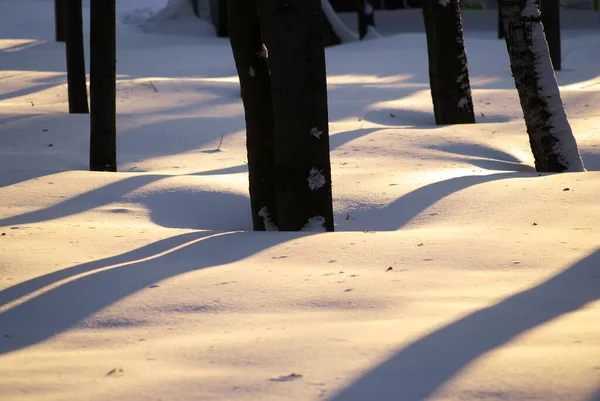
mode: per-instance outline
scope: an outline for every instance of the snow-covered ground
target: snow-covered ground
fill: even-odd
[[[492,31],[469,31],[466,40],[478,124],[463,126],[435,127],[428,85],[425,39],[419,32],[327,49],[333,181],[337,233],[250,233],[243,111],[228,41],[205,36],[144,34],[125,22],[119,26],[118,85],[119,173],[87,173],[89,117],[68,115],[63,45],[54,42],[51,0],[0,0],[0,401],[45,400],[323,400],[334,401],[493,400],[600,401],[600,107],[600,32],[564,30],[564,71],[557,73],[564,100],[588,172],[541,176],[535,172],[504,45]],[[167,1],[119,0],[119,17],[153,15]]]

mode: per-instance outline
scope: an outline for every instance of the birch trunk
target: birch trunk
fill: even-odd
[[[505,40],[510,58],[511,68],[522,108],[537,172],[585,171],[562,101],[550,59],[548,47],[540,20],[539,4],[537,0],[501,0],[501,8],[506,36]]]

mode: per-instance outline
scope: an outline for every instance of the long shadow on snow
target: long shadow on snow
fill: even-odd
[[[366,211],[360,215],[360,222],[352,226],[346,225],[343,230],[337,227],[339,231],[347,231],[355,229],[366,230],[396,230],[400,228],[424,210],[444,197],[471,186],[490,181],[525,176],[522,174],[501,173],[492,175],[460,177],[436,183],[420,188],[401,197],[385,208]],[[209,234],[203,233],[192,233],[169,238],[121,255],[65,269],[26,281],[0,291],[0,305],[5,305],[60,280],[101,268],[134,260],[139,260],[147,258],[151,255],[161,254],[178,247],[180,243],[187,242],[189,238],[197,238]],[[84,194],[82,199],[74,198],[74,207],[79,210],[86,204],[85,197],[89,194]],[[272,234],[277,238],[284,238],[279,242],[285,242],[285,238],[295,238],[293,233],[283,233]],[[210,213],[219,216],[226,215],[226,209],[222,212],[216,212],[208,207]],[[39,218],[50,212],[49,210],[39,211]],[[142,176],[137,178],[147,177],[148,182],[157,177],[150,176]],[[375,221],[365,225],[364,221]],[[17,223],[22,221],[15,220],[10,222]],[[244,214],[250,218],[247,210]],[[337,217],[343,220],[343,215]],[[396,217],[390,221],[390,216]],[[258,232],[256,235],[265,235]],[[246,199],[243,204],[248,204]],[[127,186],[120,189],[128,189]],[[139,179],[136,183],[140,185]]]
[[[11,217],[0,219],[0,226],[7,226],[40,222],[68,216],[102,206],[117,201],[130,192],[149,184],[170,177],[162,175],[149,174],[130,177],[107,185],[64,201],[44,209],[34,211]],[[145,205],[150,209],[153,221],[166,227],[189,228],[230,229],[234,227],[217,227],[212,224],[207,225],[199,221],[202,216],[198,216],[196,224],[190,226],[190,215],[185,213],[185,209],[174,208],[178,203],[193,204],[193,199],[185,200],[191,194],[178,194],[175,190],[161,194],[145,197],[141,195],[127,200],[129,201],[136,200]],[[203,194],[202,210],[211,211],[210,215],[206,216],[212,222],[218,214],[213,210],[229,207],[233,210],[242,210],[244,215],[238,216],[240,222],[247,213],[248,198],[231,194],[228,199],[221,198],[217,199],[208,192]],[[332,148],[338,147],[348,142],[368,134],[379,129],[373,128],[368,128],[344,132],[331,136],[331,144]],[[240,165],[228,168],[190,174],[201,176],[247,172],[247,165]],[[158,212],[166,202],[170,207],[166,208],[172,213],[177,212],[174,216],[166,216]],[[234,228],[241,229],[246,227],[240,226]],[[211,205],[206,204],[207,199]],[[193,194],[195,198],[199,194]]]
[[[459,162],[467,162],[481,169],[492,170],[522,172],[536,172],[535,168],[524,163],[513,155],[502,150],[485,145],[473,143],[454,143],[449,144],[430,146],[428,148],[457,156],[436,156],[435,160],[443,160]]]
[[[588,401],[600,401],[600,387],[597,392],[588,399]]]
[[[454,193],[479,184],[505,179],[525,177],[530,177],[530,174],[518,173],[495,173],[497,174],[458,177],[433,183],[419,188],[400,197],[386,207],[353,212],[357,221],[350,220],[342,227],[335,228],[339,231],[367,230],[372,231],[396,231],[408,223],[415,217],[429,207],[446,197]]]
[[[600,298],[600,250],[596,252],[544,282],[536,286],[508,298],[490,307],[480,310],[447,325],[419,339],[401,350],[330,399],[330,401],[362,401],[370,399],[381,401],[414,400],[425,400],[448,381],[483,355],[503,346],[518,336],[526,332],[561,316],[575,311]],[[599,401],[596,396],[589,401]]]
[[[0,226],[9,226],[19,224],[27,224],[45,221],[68,216],[83,212],[113,202],[128,193],[139,188],[167,177],[160,175],[138,175],[140,176],[129,177],[114,183],[109,184],[66,200],[55,205],[42,209],[29,212],[16,216],[0,219]]]
[[[155,223],[164,227],[216,230],[251,229],[248,197],[224,191],[205,191],[200,188],[162,188],[157,191],[143,191],[139,193],[129,194],[137,189],[161,180],[175,177],[160,175],[137,175],[98,188],[46,208],[3,219],[0,219],[0,226],[10,226],[35,223],[56,219],[77,214],[115,202],[121,202],[141,204],[149,211],[151,220]],[[103,210],[107,213],[122,213],[128,211],[119,208]],[[226,220],[221,217],[228,216]]]
[[[0,355],[19,350],[46,340],[77,324],[87,317],[128,296],[157,282],[188,272],[235,262],[279,244],[309,234],[224,232],[215,234],[208,232],[194,232],[173,237],[118,256],[82,264],[23,283],[0,292],[1,305],[63,279],[75,278],[0,313],[0,325],[3,334],[0,338]],[[88,274],[77,278],[73,277],[84,273]]]

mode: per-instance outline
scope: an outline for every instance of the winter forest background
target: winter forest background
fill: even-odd
[[[163,0],[0,0],[0,400],[20,400],[357,400],[555,400],[600,401],[600,269],[597,195],[600,189],[600,14],[597,1],[513,0],[490,1],[294,0],[223,1]]]

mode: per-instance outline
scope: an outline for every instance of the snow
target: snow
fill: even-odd
[[[336,13],[328,0],[321,0],[321,5],[324,13],[332,27],[333,30],[340,39],[342,43],[347,43],[356,41],[360,40],[357,34],[349,29]]]
[[[310,135],[318,139],[320,139],[320,138],[323,133],[323,131],[318,129],[317,127],[312,127],[310,130]]]
[[[309,187],[311,191],[315,191],[321,188],[326,184],[326,180],[322,173],[322,171],[317,168],[312,168],[309,173],[309,175],[307,179]]]
[[[267,207],[262,207],[259,211],[258,215],[262,218],[264,223],[265,229],[267,231],[278,231],[278,227],[272,222],[269,211]]]
[[[195,16],[192,4],[190,0],[168,0],[167,4],[138,26],[146,32],[153,33],[187,35],[202,35],[215,36],[215,27],[206,20],[200,20]]]
[[[310,218],[306,224],[302,229],[301,231],[308,232],[324,232],[326,231],[325,226],[325,222],[326,224],[325,218],[321,216],[316,216],[311,218]]]
[[[264,59],[268,59],[268,50],[265,44],[263,42],[260,52],[258,52],[258,56],[264,58]]]
[[[378,39],[382,37],[376,29],[376,28],[371,25],[368,25],[366,34],[363,40],[367,40]]]
[[[556,74],[564,101],[588,173],[536,174],[504,43],[495,38],[495,27],[465,33],[477,124],[437,127],[434,120],[429,90],[425,37],[422,31],[327,49],[331,156],[336,233],[251,232],[243,110],[235,68],[227,40],[208,36],[147,34],[125,24],[119,25],[118,100],[119,173],[87,172],[89,116],[67,114],[64,45],[53,42],[52,0],[0,0],[0,321],[0,401],[117,400],[280,400],[293,401],[492,400],[597,401],[600,396],[600,243],[600,136],[600,44],[597,31],[564,29],[565,69]],[[120,17],[147,6],[156,13],[167,1],[118,0]],[[398,17],[380,32],[402,29],[409,22]]]

